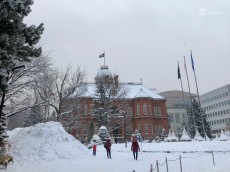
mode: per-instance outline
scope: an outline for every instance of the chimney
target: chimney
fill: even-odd
[[[118,85],[119,81],[118,83],[118,77],[120,76],[116,75],[115,74],[114,80],[116,89],[117,87],[118,89]]]

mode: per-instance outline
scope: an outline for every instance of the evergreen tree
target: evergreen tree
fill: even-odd
[[[187,106],[186,108],[187,110],[188,124],[187,132],[190,137],[190,138],[194,138],[195,134],[195,129],[194,120],[193,113],[195,112],[193,112],[191,107]]]
[[[102,126],[102,125],[107,127],[108,122],[109,108],[110,110],[109,104],[110,106],[110,100],[109,95],[105,86],[103,82],[98,82],[97,84],[97,88],[95,92],[95,96],[94,103],[95,104],[94,109],[94,113],[96,116],[97,123],[98,127]]]
[[[98,134],[101,139],[104,144],[109,137],[110,139],[110,136],[108,130],[105,126],[101,126],[99,129]]]
[[[203,128],[202,118],[203,116],[204,127],[206,135],[210,138],[211,138],[211,129],[210,125],[207,121],[207,118],[205,110],[202,108],[201,107],[199,103],[194,99],[193,102],[193,110],[195,115],[196,123],[197,128],[198,126],[198,131],[202,137],[204,137]]]
[[[95,132],[95,128],[94,125],[93,120],[90,121],[89,132],[89,138],[92,138]]]
[[[0,4],[0,91],[6,91],[7,85],[8,74],[11,69],[19,64],[24,61],[30,61],[32,57],[37,57],[41,55],[41,48],[34,46],[37,44],[44,29],[42,23],[37,27],[33,25],[29,26],[23,23],[23,19],[32,11],[30,7],[33,3],[33,0],[3,0]]]
[[[29,61],[34,57],[38,57],[42,54],[41,48],[36,46],[44,29],[42,23],[37,27],[33,25],[29,26],[23,23],[23,19],[32,11],[30,7],[33,3],[33,0],[2,0],[0,3],[0,94],[1,98],[0,111],[0,144],[2,148],[4,144],[5,137],[7,137],[6,132],[6,116],[3,110],[4,105],[5,101],[5,96],[8,90],[8,84],[13,74],[14,70],[17,66]]]

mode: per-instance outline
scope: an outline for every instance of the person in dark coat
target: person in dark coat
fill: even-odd
[[[136,159],[137,161],[138,155],[138,151],[140,151],[140,148],[138,143],[136,139],[133,139],[133,140],[132,144],[131,149],[133,152],[134,159]]]
[[[109,138],[106,142],[107,158],[111,159],[111,140]]]

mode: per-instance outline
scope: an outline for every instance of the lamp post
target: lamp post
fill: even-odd
[[[20,66],[16,66],[11,69],[7,70],[6,84],[7,82],[8,84],[9,79],[12,77],[12,72],[13,72],[18,69],[25,68],[25,65],[18,65]],[[3,90],[1,102],[0,107],[0,120],[2,118],[2,114],[5,101],[6,91],[7,90]]]
[[[125,112],[121,110],[120,109],[120,114],[121,112],[124,116],[124,132],[125,144],[126,149],[127,147],[127,139],[126,126],[126,112]]]

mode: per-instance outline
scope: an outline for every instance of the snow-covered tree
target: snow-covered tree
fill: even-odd
[[[96,118],[98,127],[105,126],[107,127],[108,123],[108,117],[110,109],[111,101],[110,96],[109,98],[109,94],[107,90],[107,89],[102,81],[101,81],[99,82],[98,82],[96,86],[97,86],[95,93],[95,97],[94,102],[95,106],[94,107],[94,115],[96,115]]]
[[[47,106],[39,97],[36,89],[38,81],[38,77],[49,71],[51,63],[50,62],[51,59],[47,56],[41,56],[31,60],[30,62],[26,62],[26,68],[22,70],[15,72],[10,81],[8,89],[9,90],[6,95],[5,102],[7,105],[4,111],[8,118],[8,123],[10,128],[12,129],[16,127],[22,127],[22,122],[27,118],[27,122],[29,122],[27,117],[32,116],[31,117],[31,125],[42,121],[38,118],[43,118],[43,123],[47,118],[47,114],[46,110]],[[42,113],[34,113],[39,110]]]
[[[204,137],[203,128],[203,124],[204,126],[205,132],[208,137],[211,138],[211,129],[210,125],[207,121],[207,118],[205,110],[202,108],[201,107],[199,103],[194,99],[193,102],[193,111],[195,115],[196,125],[198,127],[198,131],[202,137]],[[202,122],[202,116],[203,118],[204,125]]]
[[[24,64],[22,63],[27,62],[36,57],[39,57],[41,54],[41,48],[36,46],[42,34],[44,29],[42,24],[36,27],[35,25],[28,26],[23,23],[23,19],[32,11],[30,7],[33,3],[32,0],[5,0],[0,2],[0,94],[1,98],[0,111],[0,145],[4,141],[5,133],[4,135],[5,125],[5,121],[7,117],[3,108],[5,105],[5,98],[8,91],[9,93],[9,82],[11,81],[12,77],[18,66]]]
[[[30,108],[28,111],[29,111],[27,116],[24,119],[24,126],[26,127],[34,125],[38,123],[46,122],[45,121],[44,117],[45,119],[45,117],[41,106],[35,106],[39,103],[38,94],[37,96],[35,89],[34,91],[34,96],[35,98],[34,107]]]
[[[110,136],[108,130],[105,126],[102,126],[99,128],[98,135],[101,139],[103,143],[106,142],[107,139],[111,137]]]
[[[127,110],[127,101],[124,100],[126,94],[129,91],[119,85],[117,87],[114,82],[109,83],[111,84],[106,83],[102,80],[98,80],[100,81],[97,81],[97,87],[95,93],[94,103],[93,112],[92,112],[96,121],[96,125],[98,128],[103,125],[104,126],[106,126],[109,132],[112,132],[118,128],[125,125],[124,124],[125,120],[124,120]],[[127,116],[126,118],[126,122],[130,121],[129,120]],[[121,113],[121,109],[122,111],[124,113]]]
[[[85,71],[80,69],[80,67],[78,67],[76,71],[72,72],[70,67],[67,67],[65,71],[63,72],[59,70],[54,70],[44,75],[43,75],[39,78],[39,82],[36,90],[39,94],[41,100],[51,107],[53,108],[56,113],[56,117],[58,122],[60,122],[62,117],[65,116],[70,121],[66,122],[71,126],[75,124],[76,118],[74,117],[76,117],[73,113],[74,111],[79,110],[79,97],[85,90],[85,84],[83,83],[85,78]]]
[[[196,127],[194,123],[194,115],[193,117],[194,113],[192,109],[192,107],[187,106],[186,109],[187,110],[188,122],[187,128],[188,134],[191,138],[194,138],[196,130],[195,131]]]

